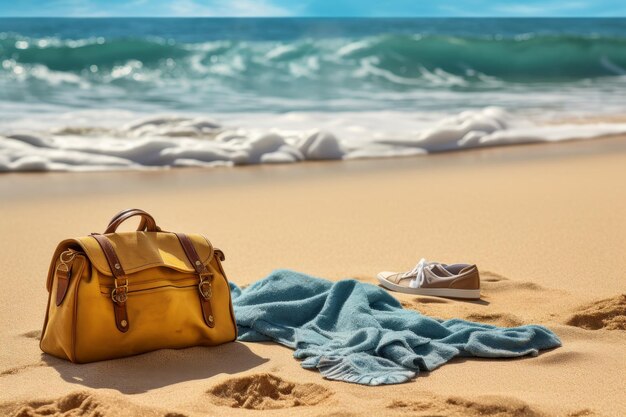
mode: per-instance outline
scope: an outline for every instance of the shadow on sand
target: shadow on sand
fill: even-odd
[[[140,393],[186,381],[210,378],[223,373],[234,374],[255,368],[269,360],[254,354],[244,343],[234,342],[214,347],[196,347],[178,350],[161,350],[131,357],[85,364],[75,364],[51,356],[46,354],[42,354],[42,360],[57,371],[63,380],[68,382],[94,388],[103,388],[114,389],[126,394]]]

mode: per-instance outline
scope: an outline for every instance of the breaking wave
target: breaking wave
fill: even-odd
[[[323,75],[326,70],[343,71],[342,79],[351,78],[356,71],[367,72],[368,65],[393,76],[380,80],[403,85],[411,85],[406,81],[428,80],[427,73],[443,72],[467,81],[480,81],[480,75],[523,82],[568,80],[621,75],[626,74],[626,38],[565,35],[532,35],[509,38],[488,38],[433,35],[380,35],[357,40],[345,39],[301,39],[279,42],[257,41],[216,41],[200,43],[184,43],[155,38],[137,39],[107,39],[100,37],[75,40],[62,40],[55,38],[32,38],[4,33],[0,38],[0,60],[4,61],[3,72],[11,71],[15,64],[29,67],[41,65],[52,71],[72,73],[83,76],[86,80],[107,82],[114,78],[115,69],[135,61],[143,71],[158,70],[160,77],[206,77],[208,73],[216,77],[256,76],[313,78]],[[373,78],[381,75],[370,71]]]
[[[200,110],[213,112],[272,110],[276,111],[333,109],[340,110],[395,108],[457,107],[468,99],[462,94],[468,92],[489,95],[478,107],[491,105],[508,106],[507,97],[530,101],[529,89],[543,92],[580,91],[585,92],[623,88],[626,83],[626,39],[618,36],[533,35],[499,38],[441,35],[377,35],[360,38],[302,38],[280,41],[256,40],[217,40],[198,42],[185,42],[153,37],[129,38],[90,37],[75,40],[52,37],[31,37],[10,33],[0,33],[0,101],[15,103],[43,103],[90,108],[146,105],[155,109]],[[528,107],[537,106],[534,100]]]
[[[310,160],[331,160],[410,156],[445,151],[464,150],[478,147],[591,138],[604,135],[626,133],[626,123],[600,123],[585,125],[552,124],[542,125],[516,118],[498,107],[464,112],[421,126],[411,114],[397,113],[376,114],[358,113],[350,115],[322,114],[292,114],[251,117],[240,126],[202,117],[189,117],[180,115],[156,116],[131,121],[117,127],[91,124],[34,131],[17,131],[0,136],[0,171],[83,171],[125,169],[148,169],[193,166],[208,167],[259,164],[292,163]],[[271,127],[263,125],[264,119],[275,125]],[[381,116],[390,122],[381,123]]]

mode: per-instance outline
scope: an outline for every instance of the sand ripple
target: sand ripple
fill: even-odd
[[[612,298],[606,299],[584,306],[577,312],[572,315],[566,322],[566,324],[590,330],[596,330],[600,329],[611,330],[626,330],[626,294],[622,294]]]
[[[497,417],[555,417],[518,399],[512,397],[492,396],[484,396],[473,399],[469,399],[458,397],[451,397],[446,399],[438,398],[424,398],[417,400],[393,401],[386,407],[400,413],[418,417],[476,417],[480,416]],[[594,411],[584,408],[565,415],[567,417],[598,416]]]
[[[13,417],[41,417],[45,416],[66,417],[185,417],[185,415],[174,412],[168,412],[135,405],[121,398],[84,391],[78,391],[56,399],[21,403],[7,404],[0,405],[0,415],[5,415]]]

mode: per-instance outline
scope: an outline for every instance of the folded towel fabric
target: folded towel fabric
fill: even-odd
[[[301,359],[303,368],[317,368],[325,378],[369,385],[404,383],[417,375],[419,371],[432,371],[456,356],[496,358],[537,355],[539,350],[560,346],[561,342],[555,334],[543,326],[529,325],[512,328],[504,328],[456,319],[443,321],[425,316],[415,311],[403,309],[399,302],[382,288],[350,279],[334,282],[287,270],[277,270],[243,290],[231,283],[234,309],[241,341],[273,341],[294,349],[294,358]]]

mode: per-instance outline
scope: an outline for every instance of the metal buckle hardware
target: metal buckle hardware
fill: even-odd
[[[125,281],[124,285],[120,286],[118,284],[117,279],[114,280],[115,286],[111,293],[111,297],[113,301],[119,304],[125,303],[127,301],[128,283],[128,279],[125,279]]]
[[[205,300],[209,300],[212,295],[212,288],[211,279],[213,276],[213,274],[209,272],[209,273],[199,273],[200,281],[198,287],[200,294]],[[205,277],[210,277],[209,279],[205,279]]]
[[[59,264],[56,269],[57,271],[61,270],[63,272],[69,273],[69,266],[68,264],[72,262],[76,255],[75,251],[69,250],[65,250],[67,251],[62,252],[59,257]]]

